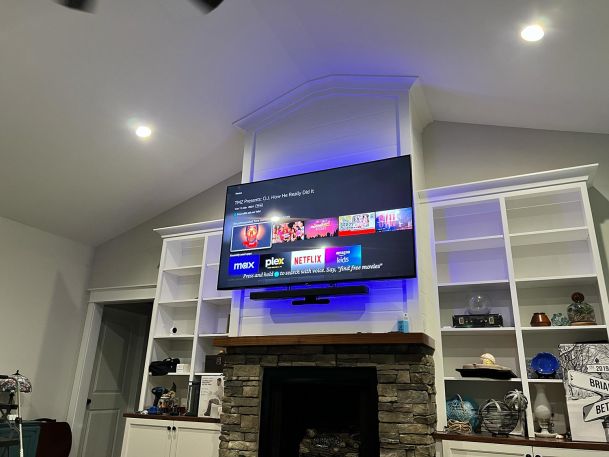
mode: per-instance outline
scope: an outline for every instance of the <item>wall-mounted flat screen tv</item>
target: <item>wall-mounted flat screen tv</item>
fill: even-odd
[[[416,277],[416,267],[414,233],[412,176],[410,155],[244,184],[229,186],[227,191],[218,284],[219,289],[253,288],[285,285]]]

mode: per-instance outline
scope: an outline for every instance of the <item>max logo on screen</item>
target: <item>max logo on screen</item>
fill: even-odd
[[[259,256],[255,255],[246,255],[242,256],[232,257],[231,256],[229,264],[229,274],[232,275],[253,274],[258,272],[260,260]]]

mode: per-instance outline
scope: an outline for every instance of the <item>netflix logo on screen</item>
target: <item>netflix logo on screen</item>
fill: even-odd
[[[315,269],[324,268],[325,264],[325,253],[324,249],[312,249],[314,250],[298,251],[292,252],[291,263],[291,271],[299,271],[309,269]]]

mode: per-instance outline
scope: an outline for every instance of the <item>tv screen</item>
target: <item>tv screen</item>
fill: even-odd
[[[410,155],[393,158],[309,173],[231,186],[227,190],[218,284],[218,289],[234,289],[310,283],[416,277],[411,166]]]

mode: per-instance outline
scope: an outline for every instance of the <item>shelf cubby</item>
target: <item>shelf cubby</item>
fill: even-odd
[[[507,280],[508,274],[505,247],[478,249],[464,251],[442,252],[436,252],[437,273],[438,283],[445,283]]]
[[[472,399],[481,407],[488,399],[495,399],[502,400],[508,392],[515,389],[522,390],[522,381],[510,380],[499,381],[484,379],[481,378],[476,381],[469,381],[461,380],[444,382],[446,399],[448,400],[459,394],[463,399]]]
[[[593,278],[594,282],[583,281],[579,278],[550,281],[530,281],[525,283],[517,282],[517,290],[520,319],[523,327],[528,327],[532,316],[536,312],[544,312],[551,318],[554,313],[561,313],[566,316],[568,307],[572,301],[570,297],[576,291],[584,294],[585,300],[594,308],[597,324],[605,324],[601,305],[597,279]],[[561,327],[545,327],[551,329],[557,329],[552,331],[560,331]],[[566,329],[577,330],[577,326],[568,326]],[[544,327],[536,327],[540,330]]]
[[[481,293],[487,296],[490,301],[490,312],[503,315],[503,323],[505,327],[514,327],[513,309],[509,285],[507,281],[503,283],[468,285],[448,287],[440,287],[439,292],[440,318],[441,327],[443,331],[452,326],[452,316],[456,314],[468,314],[468,301],[471,295],[477,293]],[[495,328],[490,328],[486,329],[451,329],[457,331],[461,331],[468,330],[482,332],[495,330]]]
[[[215,355],[219,353],[221,349],[213,345],[213,337],[200,337],[197,342],[196,357],[195,356],[194,372],[199,373],[203,373],[205,365],[205,357],[211,355]]]
[[[175,269],[195,265],[201,266],[204,252],[204,238],[192,238],[190,239],[171,239],[166,241],[165,261],[163,267],[165,269]]]
[[[519,363],[517,351],[515,351],[516,343],[516,338],[515,334],[493,334],[493,338],[476,338],[472,337],[466,338],[454,334],[442,336],[444,375],[447,377],[458,377],[457,368],[462,368],[464,364],[480,363],[480,355],[484,353],[491,353],[495,358],[497,364],[510,368],[518,377],[519,373]]]
[[[176,306],[161,304],[158,305],[158,310],[156,324],[154,331],[155,337],[164,336],[172,336],[171,329],[176,327],[177,331],[176,335],[193,335],[195,331],[196,314],[197,308],[196,303],[189,306]]]
[[[586,226],[586,219],[584,214],[581,191],[571,188],[508,197],[505,199],[509,234],[515,234],[548,230],[581,227]]]
[[[192,360],[193,339],[192,337],[187,339],[177,338],[178,339],[166,338],[154,339],[152,344],[150,361],[159,361],[168,358],[176,358],[180,359],[180,363],[186,364],[190,364]]]
[[[226,333],[228,330],[230,311],[230,300],[220,304],[219,300],[201,301],[201,317],[199,323],[198,334],[207,334]]]
[[[551,407],[553,415],[552,421],[554,424],[554,429],[556,433],[565,434],[568,429],[568,417],[564,386],[562,382],[541,383],[539,382],[529,382],[530,394],[530,407],[533,407],[539,387],[543,387]],[[535,420],[535,430],[539,432],[539,427]]]
[[[433,215],[434,219],[434,229],[436,241],[444,241],[478,237],[490,237],[504,234],[503,233],[499,200],[493,199],[479,202],[439,207],[434,209]]]
[[[161,289],[160,301],[180,301],[196,299],[198,298],[199,291],[200,275],[192,275],[182,276],[163,273],[162,272]]]
[[[514,274],[517,281],[525,278],[538,277],[582,276],[595,274],[595,269],[589,241],[585,240],[570,241],[528,245],[512,246],[512,253]]]
[[[602,326],[534,327],[522,327],[522,333],[525,358],[530,359],[540,352],[549,352],[558,357],[559,353],[558,348],[560,344],[579,343],[607,341],[607,327],[603,325]]]

